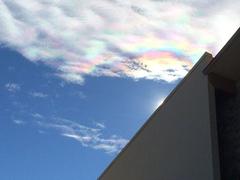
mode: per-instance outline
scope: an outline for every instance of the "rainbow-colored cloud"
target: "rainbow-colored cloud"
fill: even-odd
[[[207,1],[209,2],[195,0],[191,1],[178,1],[168,0],[164,1],[144,0],[139,1],[135,0],[124,1],[118,0],[103,0],[99,2],[95,0],[82,1],[76,0],[67,1],[51,0],[23,0],[19,1],[15,0],[0,0],[0,43],[16,50],[32,61],[41,61],[57,70],[57,75],[68,81],[81,84],[84,80],[84,76],[96,76],[127,77],[135,79],[141,79],[141,78],[171,82],[184,76],[187,72],[205,51],[209,51],[215,53],[226,41],[237,28],[240,21],[238,14],[240,11],[240,3],[236,2],[234,6],[228,0],[221,0],[217,3],[213,4],[214,0]],[[207,8],[210,3],[212,8]]]

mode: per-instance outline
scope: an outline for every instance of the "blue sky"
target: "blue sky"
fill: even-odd
[[[95,0],[84,1],[74,0],[69,1],[49,0],[0,0],[0,142],[0,178],[6,180],[92,180],[97,178],[144,123],[157,107],[197,61],[204,51],[209,51],[214,55],[226,42],[239,26],[240,20],[239,16],[240,4],[233,0],[208,1],[188,0],[177,1],[173,0],[160,1],[152,0],[132,0],[128,1],[112,0],[104,0],[100,3]]]
[[[0,177],[5,180],[20,179],[43,179],[48,180],[57,179],[61,180],[68,179],[95,179],[112,160],[123,146],[129,140],[155,109],[157,104],[175,85],[175,83],[157,82],[146,80],[141,80],[137,81],[127,78],[91,77],[87,77],[85,85],[72,84],[64,81],[58,77],[53,76],[54,71],[50,68],[40,63],[32,63],[19,54],[6,48],[0,48],[0,95],[1,99],[0,108],[0,115],[1,119],[0,134],[1,143],[0,150]],[[84,141],[76,139],[84,136],[93,138],[97,135],[90,130],[96,130],[97,128],[101,139],[108,140],[112,140],[112,143],[101,141],[94,143],[90,141]],[[87,127],[90,129],[83,133]],[[64,133],[70,136],[63,136]],[[75,131],[70,131],[72,127]],[[77,128],[78,125],[83,127]],[[77,137],[70,137],[74,135]]]

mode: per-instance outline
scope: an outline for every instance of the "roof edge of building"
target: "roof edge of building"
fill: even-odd
[[[219,60],[217,59],[220,59],[227,50],[230,49],[233,44],[234,43],[236,39],[240,37],[240,26],[233,35],[222,48],[213,59],[209,64],[203,71],[204,74],[209,74],[217,61]]]
[[[112,161],[102,173],[98,178],[99,179],[104,176],[107,172],[109,170],[128,148],[132,143],[145,128],[151,121],[157,112],[164,106],[185,82],[190,76],[204,60],[208,59],[212,59],[209,62],[207,66],[211,63],[213,58],[212,54],[205,52],[200,58],[199,60],[192,68],[187,74],[177,85],[169,94],[165,99],[161,105],[152,113],[148,119],[143,125],[135,134],[127,144],[121,151]]]

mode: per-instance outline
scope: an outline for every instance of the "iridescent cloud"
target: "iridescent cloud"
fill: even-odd
[[[68,81],[81,84],[84,82],[84,77],[89,76],[97,76],[126,77],[136,79],[140,79],[163,80],[169,82],[173,81],[184,76],[191,67],[199,58],[204,51],[209,51],[215,54],[226,41],[232,35],[239,25],[240,19],[238,13],[240,10],[240,3],[235,1],[223,0],[217,1],[213,0],[207,1],[194,0],[190,1],[179,1],[167,0],[163,1],[151,0],[142,0],[140,4],[137,0],[122,1],[120,0],[102,0],[101,3],[96,0],[81,1],[77,0],[64,1],[54,0],[0,0],[0,43],[21,53],[28,59],[32,61],[40,61],[52,67],[56,70],[56,75]]]

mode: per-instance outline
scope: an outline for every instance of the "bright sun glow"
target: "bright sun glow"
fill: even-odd
[[[155,103],[154,108],[155,109],[156,109],[164,102],[165,98],[161,98]]]

